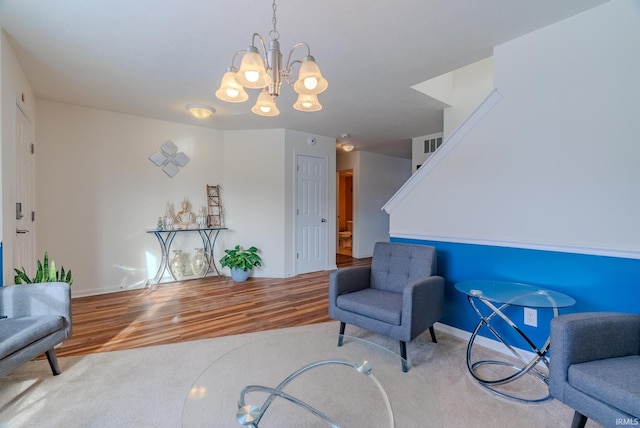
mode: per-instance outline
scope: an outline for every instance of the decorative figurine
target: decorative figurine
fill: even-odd
[[[206,228],[207,218],[204,206],[200,206],[200,208],[197,216],[196,217],[196,222],[198,226],[198,228]]]
[[[177,215],[177,221],[179,224],[178,228],[183,229],[188,229],[194,224],[193,219],[194,215],[189,209],[189,202],[185,197],[182,202],[182,209]]]
[[[168,201],[167,203],[165,213],[163,220],[164,231],[165,230],[173,230],[174,220],[172,213],[171,205]]]

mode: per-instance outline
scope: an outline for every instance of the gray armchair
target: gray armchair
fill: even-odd
[[[605,312],[566,314],[555,318],[551,322],[550,392],[552,396],[575,410],[572,428],[584,427],[588,417],[607,427],[626,425],[638,425],[640,421],[640,315]]]
[[[59,282],[33,284],[0,286],[0,315],[4,318],[0,319],[0,377],[12,371],[22,364],[29,361],[42,354],[46,354],[53,374],[58,375],[60,371],[57,361],[54,347],[70,336],[72,332],[71,313],[71,297],[69,284]]]
[[[346,324],[350,324],[397,339],[400,343],[400,353],[403,359],[402,371],[408,372],[406,344],[429,328],[432,341],[437,342],[433,325],[442,316],[444,297],[444,278],[434,275],[436,268],[436,252],[433,246],[379,242],[375,244],[371,267],[351,267],[335,270],[330,273],[329,292],[329,317],[340,321],[340,336],[338,345],[341,346]]]

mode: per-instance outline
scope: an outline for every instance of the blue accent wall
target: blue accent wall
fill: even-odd
[[[445,277],[445,308],[444,315],[440,322],[469,332],[473,331],[479,319],[469,304],[466,296],[455,289],[455,283],[466,280],[483,279],[522,282],[565,293],[577,300],[573,307],[560,309],[560,314],[576,312],[599,311],[613,311],[640,313],[640,260],[632,259],[538,250],[470,244],[396,238],[391,237],[392,242],[432,245],[437,249],[438,265],[438,275]],[[552,316],[552,310],[538,310],[538,328],[523,326],[523,308],[509,308],[507,315],[540,347],[549,335],[548,324]],[[520,348],[529,349],[523,341],[513,335],[510,329],[499,329]],[[483,328],[480,334],[495,340],[494,336]]]

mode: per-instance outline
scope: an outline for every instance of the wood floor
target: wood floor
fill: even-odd
[[[121,292],[104,295],[76,298],[72,299],[73,335],[56,350],[58,357],[126,349],[288,327],[329,321],[327,314],[328,288],[328,270],[284,279],[262,278],[251,278],[243,283],[235,283],[227,277],[211,277],[162,285],[147,289]],[[337,255],[337,267],[370,265],[371,259],[358,259]]]

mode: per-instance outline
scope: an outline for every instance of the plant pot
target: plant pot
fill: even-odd
[[[243,282],[247,280],[250,274],[250,270],[244,270],[237,268],[231,268],[231,275],[232,279],[236,282]]]

